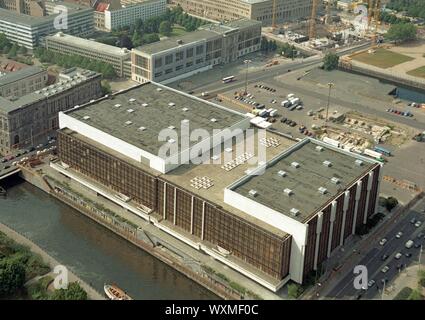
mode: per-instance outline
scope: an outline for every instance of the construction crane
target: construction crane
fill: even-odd
[[[272,17],[272,27],[273,31],[275,30],[277,26],[276,24],[277,4],[277,0],[273,0]]]
[[[378,30],[380,22],[381,1],[379,0],[375,0],[374,16],[375,24],[375,28],[372,39],[372,45],[375,45],[377,41],[378,35]]]
[[[327,2],[326,10],[326,14],[325,23],[329,25],[331,22],[331,10],[332,2],[333,1],[329,0]]]
[[[316,38],[316,19],[318,3],[318,0],[313,0],[312,3],[312,9],[310,22],[309,31],[309,36],[310,40]]]
[[[369,32],[371,30],[371,26],[372,18],[374,13],[373,6],[373,0],[368,0],[368,23],[367,27]]]

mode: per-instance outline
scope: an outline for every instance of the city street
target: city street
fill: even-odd
[[[392,221],[388,232],[386,232],[384,237],[387,241],[384,245],[380,245],[379,240],[370,244],[366,251],[360,253],[362,257],[360,261],[355,263],[355,265],[366,265],[368,272],[368,281],[373,280],[376,282],[366,290],[356,290],[353,285],[355,276],[352,272],[347,274],[340,280],[332,285],[332,277],[329,281],[332,288],[325,294],[321,293],[321,299],[381,299],[382,290],[384,285],[383,280],[387,280],[386,288],[390,287],[392,282],[399,273],[408,266],[417,263],[419,258],[420,249],[419,245],[423,245],[425,242],[424,238],[425,230],[424,219],[425,221],[425,200],[422,199],[405,215],[399,220]],[[408,249],[404,246],[408,240],[413,240],[414,244],[412,248]],[[411,221],[413,218],[422,222],[421,227],[416,227]],[[398,240],[396,236],[398,232],[403,232],[402,236]],[[401,253],[402,257],[399,259],[394,258],[397,253]],[[382,269],[386,266],[390,267],[387,272],[382,272]],[[412,257],[405,256],[410,253]],[[353,264],[351,270],[355,270]],[[384,255],[389,257],[384,259]],[[417,236],[422,233],[420,238]],[[422,255],[422,262],[424,260]]]

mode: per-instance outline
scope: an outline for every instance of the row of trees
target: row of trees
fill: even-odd
[[[78,55],[68,55],[56,53],[55,52],[38,47],[34,52],[35,56],[43,63],[47,62],[55,64],[65,68],[78,67],[98,72],[102,74],[104,78],[108,79],[115,78],[117,75],[111,64],[104,62],[96,60],[89,59]]]
[[[383,11],[381,11],[380,14],[380,21],[382,21],[391,24],[405,23],[409,23],[410,21],[410,19],[402,17],[403,18],[400,18],[393,14]]]
[[[190,32],[195,30],[207,22],[184,13],[181,7],[179,6],[172,9],[167,9],[163,15],[148,18],[144,22],[142,19],[138,19],[135,24],[118,28],[113,30],[110,36],[98,39],[98,41],[104,43],[120,47],[125,47],[129,49],[145,44],[155,42],[160,40],[159,35],[168,36],[172,34],[173,25],[176,24],[180,25],[185,28],[186,31]]]
[[[11,42],[6,36],[5,34],[1,33],[0,34],[0,53],[5,54],[7,54],[8,59],[9,58],[13,58],[17,57],[18,53],[23,55],[27,53],[27,51],[26,47],[22,46],[20,46],[16,43]]]
[[[265,37],[262,37],[261,42],[260,50],[264,53],[273,52],[277,50],[278,46],[276,41],[274,40],[269,40]]]
[[[398,11],[406,11],[409,16],[422,18],[425,19],[425,2],[422,0],[391,0],[386,6],[387,8]]]
[[[385,38],[389,41],[393,41],[397,43],[415,40],[417,35],[417,28],[414,24],[410,23],[400,23],[396,24],[392,24],[385,36]]]

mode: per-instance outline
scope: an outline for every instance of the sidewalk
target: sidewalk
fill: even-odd
[[[44,262],[48,264],[52,270],[56,266],[62,264],[56,260],[42,249],[30,240],[24,236],[16,232],[5,225],[0,223],[0,232],[4,233],[10,238],[15,241],[30,248],[32,252],[41,256]],[[77,276],[68,269],[68,276],[69,282],[78,282],[82,288],[86,291],[89,299],[94,300],[106,300],[103,296],[93,288],[83,281]]]

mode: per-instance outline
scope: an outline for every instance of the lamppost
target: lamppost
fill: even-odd
[[[244,93],[246,96],[247,92],[248,78],[249,63],[253,62],[252,61],[248,59],[243,61],[246,66],[245,81],[245,89]]]
[[[334,83],[330,83],[332,82],[328,83],[329,90],[328,94],[328,98],[326,111],[325,126],[326,128],[327,126],[328,118],[328,114],[330,103],[330,101],[331,91],[334,86]]]

